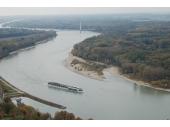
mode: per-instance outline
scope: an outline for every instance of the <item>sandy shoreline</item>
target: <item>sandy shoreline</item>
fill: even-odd
[[[75,69],[75,66],[72,66],[71,63],[74,59],[76,59],[82,62],[87,62],[83,59],[75,56],[73,56],[70,52],[69,55],[65,61],[65,67],[74,72],[87,77],[97,80],[103,80],[105,79],[105,75],[98,75],[96,72],[92,71],[87,71],[82,69],[82,71],[77,71],[79,70]],[[119,68],[115,66],[113,66],[103,69],[103,72],[106,72],[112,75],[113,76],[119,76],[124,79],[133,83],[133,84],[147,87],[152,88],[156,90],[164,91],[166,92],[170,92],[170,89],[166,89],[157,87],[154,87],[148,83],[146,83],[146,82],[133,79],[131,79],[128,77],[124,75],[121,75],[119,71]],[[79,67],[81,66],[76,66]]]
[[[124,75],[120,75],[120,77],[133,83],[135,84],[133,85],[138,85],[147,87],[157,90],[168,92],[170,92],[170,89],[166,89],[152,86],[152,85],[146,82],[138,80],[128,78],[128,77]]]
[[[64,62],[65,67],[74,72],[87,77],[98,80],[103,80],[105,78],[104,75],[98,75],[96,72],[92,71],[82,70],[84,69],[80,66],[81,65],[71,66],[71,62],[75,59],[76,59],[82,62],[86,63],[86,61],[84,59],[74,56],[70,53],[69,54],[65,61]],[[83,69],[81,70],[83,71],[77,71],[79,70],[75,69],[75,67]]]

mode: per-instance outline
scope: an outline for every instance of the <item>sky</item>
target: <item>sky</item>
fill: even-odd
[[[160,13],[170,13],[170,8],[164,8],[166,7],[160,8],[145,8],[147,7],[142,8],[134,7],[136,8],[126,7],[121,7],[123,8],[117,7],[91,7],[93,8],[87,7],[33,7],[26,7],[28,8],[22,7],[0,7],[0,16],[4,16],[19,15],[67,15],[72,14],[70,15],[79,14],[108,14],[125,13]]]

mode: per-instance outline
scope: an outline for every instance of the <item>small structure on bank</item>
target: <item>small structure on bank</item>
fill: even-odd
[[[16,99],[17,105],[21,105],[22,104],[21,100],[23,99],[20,98],[18,98]]]

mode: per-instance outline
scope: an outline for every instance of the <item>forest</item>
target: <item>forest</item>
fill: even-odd
[[[112,25],[108,28],[104,27],[103,28],[105,32],[101,32],[101,35],[95,37],[89,38],[80,43],[75,45],[73,51],[72,49],[72,54],[79,57],[83,58],[87,60],[98,61],[104,63],[108,65],[114,65],[119,67],[122,74],[126,75],[131,78],[147,82],[156,87],[166,88],[170,88],[170,21],[152,21],[138,22],[130,21],[128,22],[120,22],[116,24]]]
[[[0,58],[7,56],[12,52],[22,48],[25,48],[30,46],[34,46],[37,42],[52,38],[56,36],[56,32],[54,31],[47,31],[33,30],[23,29],[7,28],[1,28],[0,31]]]

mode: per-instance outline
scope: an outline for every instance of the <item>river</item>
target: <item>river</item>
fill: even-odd
[[[72,112],[80,117],[85,119],[89,118],[98,119],[166,119],[170,118],[170,94],[167,92],[160,91],[150,88],[142,86],[136,86],[131,82],[119,76],[113,76],[108,73],[103,81],[88,78],[73,72],[68,69],[64,66],[64,62],[72,48],[74,44],[78,43],[89,37],[98,35],[98,33],[86,31],[81,32],[73,30],[57,30],[58,36],[51,40],[46,43],[40,44],[32,48],[25,50],[20,51],[1,60],[0,61],[0,75],[15,86],[31,94],[44,99],[63,105],[67,107],[66,111]],[[85,92],[82,94],[75,94],[55,89],[48,88],[48,82],[52,81],[75,86],[82,88]],[[24,103],[31,105],[43,112],[48,112],[53,115],[55,111],[58,111],[59,109],[44,105],[34,101],[27,98],[23,98]]]

